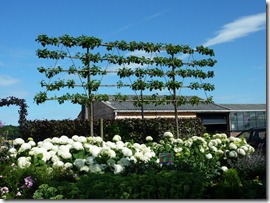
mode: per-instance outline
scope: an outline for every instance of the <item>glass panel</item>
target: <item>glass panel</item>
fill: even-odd
[[[237,118],[238,126],[238,130],[244,130],[245,129],[244,126],[243,113],[241,112],[237,112]]]
[[[266,125],[265,112],[256,112],[257,118],[257,127],[265,127]]]
[[[247,129],[251,128],[250,127],[250,112],[244,112],[243,115],[244,128]]]
[[[232,131],[237,130],[238,130],[237,119],[237,113],[233,112],[231,113],[230,114],[230,123],[231,129]]]
[[[254,112],[250,112],[250,128],[256,127],[257,126],[256,123],[256,113]]]

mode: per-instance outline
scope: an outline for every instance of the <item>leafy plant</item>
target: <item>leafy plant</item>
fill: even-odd
[[[205,72],[197,68],[208,66],[213,67],[217,61],[211,58],[199,60],[195,60],[185,63],[175,55],[180,53],[187,54],[192,54],[196,52],[202,55],[214,56],[214,50],[201,46],[197,46],[195,50],[186,45],[176,45],[160,43],[156,44],[149,42],[131,42],[121,41],[109,42],[103,43],[101,39],[95,37],[82,35],[78,37],[72,37],[68,35],[64,35],[57,38],[42,34],[37,37],[36,41],[45,48],[36,50],[39,58],[58,60],[68,58],[72,59],[72,65],[69,69],[65,69],[59,66],[50,68],[39,67],[38,70],[50,79],[50,82],[41,81],[41,86],[46,88],[46,91],[37,93],[34,99],[38,105],[48,100],[57,100],[61,104],[68,100],[75,104],[85,105],[89,107],[90,133],[92,137],[94,135],[92,103],[95,101],[106,100],[106,96],[101,97],[96,93],[101,86],[115,86],[119,88],[128,87],[135,91],[141,91],[141,95],[144,90],[154,91],[167,89],[173,91],[172,98],[166,102],[174,104],[175,115],[177,115],[177,106],[181,105],[185,102],[196,106],[200,102],[208,103],[213,101],[211,97],[201,101],[196,97],[184,101],[182,97],[177,97],[176,91],[182,88],[188,88],[195,90],[214,91],[214,85],[207,83],[198,84],[192,82],[186,86],[175,77],[179,76],[183,78],[190,77],[199,78],[201,82],[203,79],[215,77],[213,71]],[[106,47],[107,51],[115,49],[123,51],[143,51],[147,53],[157,53],[164,50],[167,53],[168,57],[158,56],[150,58],[149,57],[132,55],[122,56],[107,53],[102,56],[98,50],[99,47]],[[130,84],[124,84],[121,80],[117,84],[109,85],[105,85],[101,84],[101,80],[97,80],[92,76],[101,75],[106,75],[108,72],[117,74],[121,79],[133,76],[137,78]],[[66,88],[83,87],[84,93],[69,94],[69,92],[60,96],[48,96],[48,92]],[[80,79],[80,84],[76,84],[75,80],[66,80],[57,79],[59,81],[51,82],[51,78],[62,72],[66,72],[69,74],[77,74]],[[124,67],[120,68],[116,71],[112,71],[102,70],[98,65],[104,61]],[[156,103],[161,101],[147,100],[142,96],[138,99],[134,99],[135,104],[141,106],[146,103]],[[69,49],[75,46],[85,49],[85,54],[77,53],[71,57]],[[63,51],[63,47],[59,50],[49,50],[45,47],[49,45],[66,47],[67,51]],[[178,116],[175,117],[175,131],[178,139],[180,135],[178,125]],[[79,59],[83,65],[82,67],[76,67],[73,59]],[[125,67],[125,65],[135,64],[140,66],[134,70]],[[148,76],[153,80],[146,81],[142,79]],[[140,68],[146,64],[149,68],[146,69]],[[161,77],[165,78],[166,82],[159,81]],[[97,50],[97,53],[90,53],[90,50]],[[167,67],[164,72],[162,67]],[[87,81],[82,81],[83,77]],[[186,68],[182,68],[185,64]]]

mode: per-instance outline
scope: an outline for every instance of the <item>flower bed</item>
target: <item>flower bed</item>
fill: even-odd
[[[228,163],[236,161],[240,157],[248,156],[254,152],[254,148],[248,144],[245,139],[241,139],[233,137],[227,138],[227,134],[220,134],[210,135],[206,133],[200,137],[196,136],[184,139],[175,139],[172,133],[164,132],[164,139],[158,143],[154,142],[152,136],[147,136],[145,143],[122,142],[120,135],[115,135],[112,141],[105,141],[100,137],[87,137],[75,135],[71,138],[65,136],[49,138],[36,143],[30,138],[26,141],[20,138],[14,139],[13,146],[8,151],[7,155],[9,161],[12,165],[13,170],[22,170],[36,168],[41,168],[48,173],[55,171],[60,172],[67,172],[73,174],[73,176],[81,176],[89,174],[100,174],[109,173],[117,175],[126,174],[143,174],[149,171],[156,171],[156,173],[166,170],[183,171],[200,174],[210,183],[214,178],[219,176],[230,167]],[[7,185],[0,185],[1,189],[1,195],[4,199],[9,191]],[[166,162],[162,161],[161,154],[167,154],[172,157]],[[34,184],[35,180],[28,176],[28,183]]]
[[[207,160],[212,160],[224,162],[228,159],[233,159],[239,156],[244,156],[254,152],[254,148],[248,144],[242,139],[232,137],[227,138],[226,134],[216,134],[212,136],[205,134],[201,137],[194,136],[188,139],[174,139],[170,132],[165,132],[163,140],[159,143],[152,142],[151,136],[146,137],[147,143],[143,144],[127,142],[122,142],[119,135],[114,136],[113,141],[103,141],[101,137],[87,137],[75,135],[71,138],[63,135],[59,138],[55,137],[51,139],[49,138],[36,143],[30,139],[26,142],[20,138],[15,139],[12,147],[9,151],[10,156],[17,159],[17,166],[20,168],[26,168],[33,164],[37,166],[45,164],[53,169],[60,168],[64,170],[68,168],[77,171],[96,173],[103,173],[108,170],[112,171],[116,174],[123,172],[129,165],[150,164],[159,166],[159,153],[164,152],[173,152],[175,155],[175,163],[185,162],[196,155],[200,157],[201,161],[207,162]],[[221,166],[221,169],[225,169],[226,166]]]

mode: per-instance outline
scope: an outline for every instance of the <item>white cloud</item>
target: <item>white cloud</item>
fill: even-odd
[[[166,9],[164,10],[163,10],[150,16],[149,16],[138,22],[129,24],[120,28],[117,30],[113,32],[115,34],[123,31],[129,29],[129,28],[134,26],[137,25],[142,24],[153,19],[158,17],[163,14],[170,11],[170,9]]]
[[[216,36],[208,40],[207,41],[204,45],[206,47],[228,42],[232,41],[238,38],[244,37],[252,33],[265,29],[266,15],[265,11],[264,13],[260,13],[253,15],[242,17],[230,23],[224,25],[221,30],[218,31]]]
[[[0,88],[1,86],[3,87],[10,86],[15,84],[19,82],[19,80],[10,76],[6,75],[0,75]]]

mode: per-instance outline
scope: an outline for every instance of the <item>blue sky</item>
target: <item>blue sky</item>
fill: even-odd
[[[212,69],[215,73],[215,77],[206,81],[215,84],[215,90],[206,94],[212,96],[215,103],[266,103],[266,2],[261,0],[208,0],[204,1],[196,0],[146,0],[129,1],[125,0],[102,0],[98,1],[90,0],[48,0],[44,1],[38,0],[5,0],[0,2],[0,24],[1,28],[0,37],[0,98],[5,98],[9,96],[25,99],[29,107],[27,119],[31,120],[40,119],[75,119],[79,113],[81,106],[66,102],[60,106],[57,101],[49,101],[39,105],[35,104],[33,99],[37,92],[45,90],[38,84],[42,80],[48,81],[44,75],[38,72],[37,67],[42,66],[49,67],[54,65],[54,61],[38,59],[36,55],[36,50],[43,47],[34,40],[40,34],[45,34],[52,37],[57,37],[66,34],[76,37],[83,35],[99,37],[104,42],[119,40],[178,44],[183,45],[187,44],[191,47],[203,45],[213,49],[217,63]],[[0,119],[5,124],[18,125],[18,106],[11,106],[7,107],[0,107]],[[183,92],[186,95],[198,95],[204,98],[204,92]],[[111,83],[112,77],[103,77],[103,83]],[[69,60],[58,65],[71,65]],[[103,93],[112,94],[111,90],[105,89]],[[123,90],[123,91],[132,95],[133,91]]]

